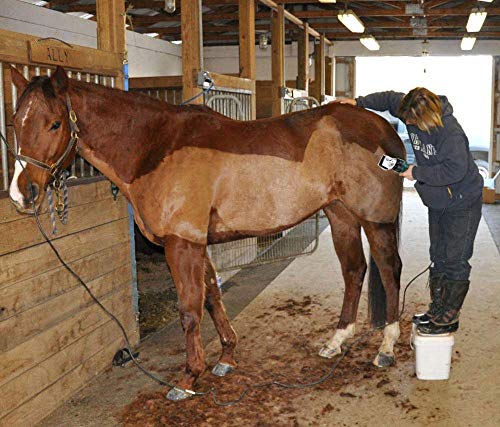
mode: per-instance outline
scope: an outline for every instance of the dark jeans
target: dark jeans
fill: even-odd
[[[468,280],[469,278],[471,267],[468,261],[472,257],[474,241],[481,217],[482,201],[482,197],[478,197],[470,202],[466,203],[459,207],[453,209],[437,210],[429,209],[430,256],[433,266],[430,270],[432,275],[444,273],[445,277],[450,280]]]

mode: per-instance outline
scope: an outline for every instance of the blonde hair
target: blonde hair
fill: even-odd
[[[399,107],[399,115],[406,121],[414,121],[419,128],[430,133],[432,129],[443,126],[442,119],[442,105],[438,96],[424,87],[417,87],[404,96]]]

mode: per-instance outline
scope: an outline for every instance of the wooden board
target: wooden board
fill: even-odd
[[[2,256],[0,260],[2,264],[2,269],[0,269],[0,289],[14,283],[42,274],[47,271],[60,267],[60,262],[53,253],[48,244],[41,244]],[[98,251],[115,239],[121,240],[128,235],[128,217],[120,220],[106,224],[58,239],[54,242],[54,246],[62,255],[65,262],[71,262]]]
[[[0,322],[25,311],[48,300],[71,290],[78,286],[78,282],[62,265],[42,274],[35,276],[0,289],[0,299],[1,303]],[[122,241],[113,240],[110,246],[92,253],[89,255],[68,264],[85,282],[89,282],[117,268],[124,263],[124,257],[129,258],[130,250],[128,236],[124,236]]]
[[[74,54],[70,63],[68,64],[70,68],[75,68],[89,72],[109,75],[117,77],[122,75],[122,71],[123,55],[118,53],[106,52],[90,48],[79,46],[73,46]],[[40,38],[32,36],[0,29],[0,62],[5,62],[17,64],[34,64],[30,59],[28,47],[28,42],[34,42]],[[52,40],[52,41],[47,40],[47,45],[59,48],[62,43]]]
[[[53,385],[67,373],[73,370],[112,343],[117,339],[124,343],[120,330],[112,320],[108,321],[65,348],[65,352],[59,352],[46,359],[22,375],[15,378],[0,388],[1,393],[5,397],[0,400],[0,419],[4,416],[44,390],[47,386]],[[130,310],[126,310],[118,315],[119,319],[130,327],[132,318]],[[111,366],[112,356],[106,362],[106,366]],[[29,379],[30,387],[26,387],[26,379]]]
[[[78,206],[69,209],[68,214],[69,219],[67,225],[57,224],[58,234],[51,239],[54,241],[59,240],[65,236],[76,233],[126,217],[126,201],[122,196],[115,202],[112,200],[105,200]],[[30,216],[14,221],[0,224],[0,235],[2,238],[0,241],[0,256],[5,254],[23,249],[45,241],[37,226],[35,219]],[[51,221],[48,213],[39,216],[40,223],[49,236],[51,227]]]
[[[50,327],[75,314],[94,303],[83,287],[77,286],[70,291],[59,295],[27,310],[0,322],[0,352],[7,351],[26,341]],[[129,256],[122,257],[122,265],[95,279],[86,283],[95,296],[100,300],[121,287],[125,287],[128,285],[122,281],[131,275],[131,265]]]
[[[123,347],[124,342],[122,338],[118,338],[111,342],[105,342],[102,350],[93,354],[74,369],[62,376],[48,387],[25,403],[8,414],[1,422],[12,427],[18,426],[23,427],[34,424],[59,406],[60,402],[66,400],[109,366],[113,356],[117,350]],[[126,322],[125,324],[129,329],[133,327],[135,319],[129,315],[127,320],[122,317]]]

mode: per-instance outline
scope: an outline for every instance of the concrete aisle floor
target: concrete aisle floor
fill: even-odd
[[[472,286],[461,317],[461,330],[456,334],[451,377],[449,381],[420,381],[415,378],[413,360],[409,346],[408,321],[403,322],[403,333],[396,349],[397,365],[389,370],[378,370],[367,364],[374,355],[382,337],[378,332],[363,340],[341,364],[333,379],[319,387],[295,393],[277,389],[262,394],[262,399],[250,397],[235,409],[209,409],[196,425],[325,426],[428,426],[500,426],[500,336],[497,332],[500,300],[500,255],[483,220],[478,232],[472,266]],[[314,356],[318,349],[333,333],[342,302],[343,287],[338,260],[334,256],[329,230],[321,235],[319,248],[314,255],[296,259],[252,301],[232,322],[240,338],[238,357],[240,364],[238,372],[271,372],[271,377],[281,373],[290,381],[308,381],[316,378],[333,363]],[[196,414],[196,405],[191,402],[174,405],[165,403],[159,388],[129,366],[123,369],[117,368],[104,374],[43,422],[41,426],[103,426],[118,425],[124,406],[133,401],[138,391],[142,389],[147,403],[144,409],[138,401],[131,406],[136,412],[127,425],[190,425],[190,419],[182,419],[182,413]],[[415,192],[405,192],[401,253],[404,265],[402,283],[406,283],[428,265],[428,243],[426,211]],[[168,378],[172,377],[184,363],[183,338],[179,327],[176,323],[142,345],[141,354],[146,365]],[[423,277],[411,287],[407,295],[409,315],[416,310],[424,308],[428,299]],[[163,406],[165,412],[178,411],[177,424],[160,417],[155,423],[147,416],[147,404],[153,411]],[[253,291],[250,283],[230,290],[224,298],[230,314],[233,301],[237,304],[239,294]],[[208,360],[211,365],[216,361],[219,345],[216,338],[206,346]],[[364,292],[359,311],[360,330],[366,330],[366,296]],[[202,387],[227,380],[216,380],[207,372],[199,382]],[[214,336],[213,329],[205,318],[204,335],[210,338]],[[137,408],[146,411],[138,418]]]

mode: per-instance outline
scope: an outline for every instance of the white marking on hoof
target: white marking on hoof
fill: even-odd
[[[24,196],[20,191],[18,185],[18,179],[20,175],[27,163],[24,161],[15,161],[15,168],[13,178],[10,185],[9,191],[9,195],[12,200],[17,203],[22,207],[25,207],[23,202],[24,200]]]
[[[353,323],[348,325],[346,329],[337,329],[332,339],[328,343],[323,346],[319,352],[319,356],[326,358],[331,358],[342,353],[341,345],[348,339],[353,337],[355,333],[355,323]]]
[[[384,367],[391,366],[394,362],[394,345],[397,341],[400,335],[399,322],[396,321],[388,325],[384,328],[384,337],[378,353],[373,363],[375,365],[380,367]]]

